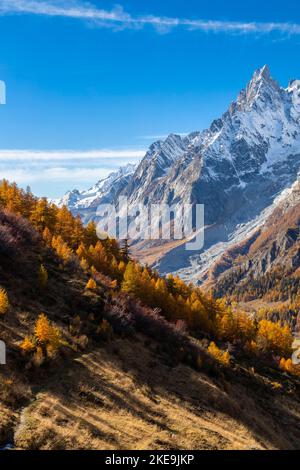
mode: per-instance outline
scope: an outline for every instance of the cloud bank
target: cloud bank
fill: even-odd
[[[8,162],[11,161],[63,161],[88,160],[119,159],[141,159],[145,154],[145,150],[115,150],[109,149],[80,151],[82,150],[18,150],[20,149],[12,150],[0,149],[0,161]]]
[[[117,168],[105,168],[101,167],[91,168],[74,167],[76,168],[56,167],[47,167],[40,169],[30,166],[27,168],[22,167],[13,169],[7,168],[1,168],[1,179],[6,179],[11,182],[15,182],[22,185],[31,185],[36,182],[46,184],[55,184],[62,182],[67,184],[72,183],[71,188],[74,189],[73,186],[74,182],[79,183],[80,181],[79,188],[83,187],[87,184],[91,185],[97,182],[101,178],[105,177]]]
[[[112,28],[113,29],[142,28],[146,26],[151,26],[160,32],[168,32],[175,28],[181,27],[187,30],[199,30],[205,32],[223,33],[264,34],[275,32],[290,35],[300,35],[300,24],[296,23],[276,22],[253,22],[223,21],[209,20],[197,18],[193,19],[176,17],[164,17],[152,15],[132,15],[126,12],[122,7],[118,5],[111,10],[100,9],[90,3],[75,0],[0,0],[0,14],[27,14],[70,18],[92,22],[100,27]]]
[[[146,151],[137,149],[129,150],[125,149],[117,150],[110,149],[92,150],[23,150],[12,150],[0,149],[0,179],[4,178],[17,183],[24,187],[30,185],[34,193],[39,196],[48,196],[54,198],[61,197],[67,190],[76,188],[81,189],[86,189],[94,184],[101,178],[105,177],[111,172],[128,163],[137,163],[144,155]]]

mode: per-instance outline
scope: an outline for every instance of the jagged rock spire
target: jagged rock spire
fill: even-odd
[[[266,63],[262,68],[258,70],[259,74],[259,76],[265,78],[267,80],[271,78],[270,70],[268,65]]]

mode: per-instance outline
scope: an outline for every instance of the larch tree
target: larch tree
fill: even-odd
[[[7,311],[9,306],[9,302],[7,293],[5,289],[4,288],[0,288],[0,315],[4,315]]]
[[[86,285],[86,289],[91,290],[95,290],[97,287],[97,285],[94,279],[92,278],[90,278],[87,283]]]

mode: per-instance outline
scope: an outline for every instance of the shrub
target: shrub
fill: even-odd
[[[0,254],[7,255],[14,254],[19,251],[23,247],[32,244],[36,243],[39,239],[39,235],[36,231],[32,226],[29,221],[18,215],[12,213],[8,211],[0,211]]]
[[[106,311],[105,315],[116,333],[129,334],[135,330],[139,331],[144,334],[157,340],[164,347],[170,348],[178,350],[189,342],[184,332],[185,328],[184,323],[179,321],[176,325],[169,322],[160,314],[159,309],[152,309],[143,305],[137,300],[125,294],[117,294],[113,299],[113,303],[106,307]]]
[[[80,330],[81,322],[80,316],[78,315],[77,315],[71,320],[71,324],[69,326],[69,330],[72,335],[78,334]]]
[[[30,337],[26,336],[23,341],[20,345],[19,348],[25,353],[33,351],[35,349],[35,345],[33,340]]]
[[[76,340],[77,344],[80,348],[80,349],[84,350],[87,346],[89,341],[87,336],[86,335],[82,335]]]
[[[281,358],[279,364],[280,369],[292,375],[300,376],[300,368],[298,364],[298,366],[293,364],[292,360],[289,358],[290,359]]]
[[[13,254],[17,251],[18,247],[18,242],[14,236],[10,227],[0,225],[0,254],[8,256]]]
[[[129,335],[133,333],[134,329],[134,322],[132,316],[128,310],[128,300],[126,296],[122,295],[117,295],[113,300],[112,304],[106,304],[105,311],[105,315],[109,322],[112,326],[114,331],[118,334],[122,334]]]
[[[101,323],[98,327],[97,330],[97,334],[103,339],[107,340],[111,339],[111,338],[113,334],[113,330],[109,322],[105,319],[103,319]]]
[[[282,390],[283,387],[281,383],[274,381],[276,382],[271,382],[271,383],[273,390]]]
[[[6,376],[0,375],[0,400],[1,404],[4,403],[15,406],[22,403],[29,398],[31,392],[29,386],[22,382],[19,377],[15,375]]]
[[[35,366],[40,367],[44,361],[45,359],[44,354],[42,348],[43,347],[38,346],[35,353],[34,354],[33,358],[33,362]]]

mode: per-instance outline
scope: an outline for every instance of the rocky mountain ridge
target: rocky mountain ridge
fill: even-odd
[[[288,188],[296,181],[300,163],[300,81],[292,79],[287,88],[283,88],[272,78],[268,67],[265,66],[255,72],[250,82],[220,119],[214,120],[209,129],[199,132],[194,132],[184,137],[172,134],[164,141],[159,141],[152,144],[142,161],[136,167],[114,179],[108,178],[107,186],[100,182],[100,189],[88,194],[72,191],[60,202],[65,204],[75,213],[79,213],[85,221],[96,218],[96,205],[108,201],[116,205],[119,195],[127,196],[130,208],[137,204],[162,203],[171,205],[179,203],[205,204],[205,247],[198,252],[185,250],[184,243],[161,252],[154,263],[161,273],[176,272],[183,278],[201,282],[205,271],[230,246],[248,237],[254,229],[263,224],[267,216],[273,209],[279,194]],[[136,242],[135,251],[142,261],[146,243],[143,241],[141,250]],[[146,246],[150,247],[153,242],[149,241]]]

